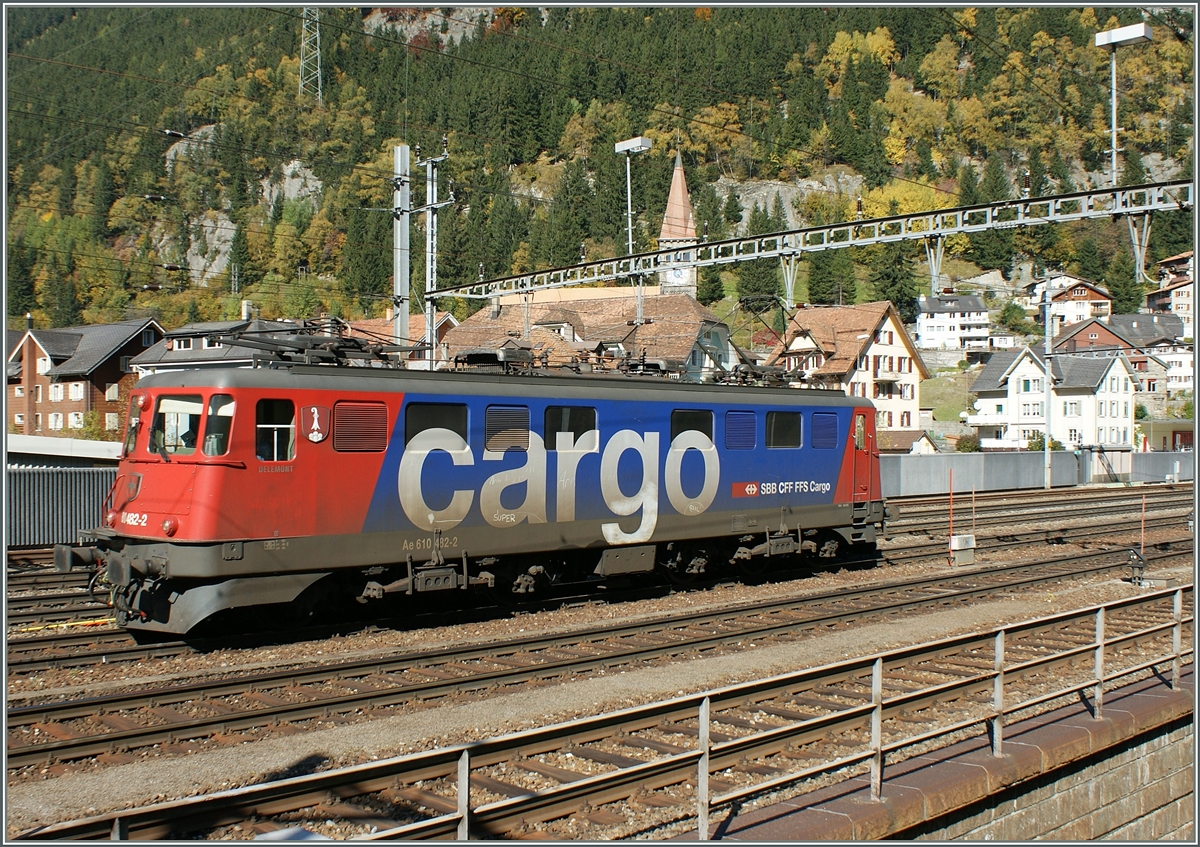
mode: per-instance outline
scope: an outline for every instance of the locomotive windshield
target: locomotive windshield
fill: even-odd
[[[198,395],[183,395],[179,396],[163,396],[158,398],[150,434],[149,449],[153,452],[164,456],[179,455],[187,456],[195,453],[202,415],[204,408],[202,398]]]

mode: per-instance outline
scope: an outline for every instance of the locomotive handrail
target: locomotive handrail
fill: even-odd
[[[159,458],[137,457],[127,457],[123,460],[131,463],[154,464],[179,464],[208,466],[213,465],[226,466],[243,469],[247,467],[245,461],[216,458],[217,457],[200,459],[190,458],[172,458],[169,463]]]

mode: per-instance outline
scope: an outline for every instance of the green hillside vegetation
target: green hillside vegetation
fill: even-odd
[[[392,287],[392,147],[407,142],[429,157],[448,145],[441,197],[453,186],[456,202],[439,213],[438,287],[575,263],[625,253],[625,165],[612,143],[639,134],[654,139],[654,149],[632,159],[637,250],[650,249],[659,230],[676,150],[683,156],[699,228],[711,239],[784,228],[783,206],[742,208],[716,181],[817,179],[835,171],[861,176],[863,215],[872,217],[1016,197],[1018,175],[1029,170],[1033,194],[1080,190],[1080,174],[1107,173],[1109,54],[1092,46],[1095,31],[1143,20],[1137,8],[547,8],[376,10],[387,26],[366,33],[361,9],[321,8],[321,102],[299,90],[301,9],[161,6],[121,8],[7,8],[7,310],[11,323],[29,310],[40,327],[153,315],[169,326],[236,315],[242,298],[252,299],[264,317],[380,314]],[[1117,52],[1125,184],[1146,181],[1145,161],[1157,162],[1159,175],[1191,174],[1194,43],[1190,11],[1156,9],[1149,18],[1155,41]],[[951,237],[947,259],[1008,273],[1016,254],[1044,267],[1085,270],[1121,291],[1124,309],[1139,296],[1122,221]],[[804,263],[798,297],[815,303],[892,298],[905,313],[922,284],[919,244],[816,254]],[[768,264],[701,273],[702,299],[780,292],[779,267]],[[1150,262],[1192,248],[1191,212],[1155,215]],[[791,212],[807,225],[853,219],[857,196],[812,191]],[[285,177],[294,162],[311,170],[322,186],[313,200],[270,201],[260,186]],[[228,269],[203,286],[189,285],[188,254],[212,257],[224,249],[238,268],[237,295]],[[424,276],[424,216],[413,216],[413,311],[420,310]],[[446,298],[440,305],[464,317],[478,302]],[[424,171],[414,167],[413,205],[425,202]]]

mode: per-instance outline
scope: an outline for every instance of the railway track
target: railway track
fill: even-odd
[[[1069,521],[1094,519],[1099,509],[1109,515],[1141,512],[1143,505],[1148,512],[1191,509],[1193,502],[1192,486],[1183,487],[1150,488],[1102,494],[1091,492],[1066,496],[1061,492],[1045,492],[996,495],[972,499],[971,495],[955,498],[953,525],[961,530],[971,526],[989,528],[1008,525],[1018,520],[1028,519],[1031,512],[1044,520],[1051,512],[1054,520]],[[949,533],[951,524],[947,497],[934,500],[900,501],[900,518],[888,524],[889,533]]]
[[[1086,696],[1100,718],[1107,698],[1124,683],[1153,676],[1149,684],[1178,689],[1192,671],[1193,590],[1187,586],[838,663],[496,738],[180,800],[137,807],[39,828],[19,837],[42,840],[86,839],[241,838],[297,826],[317,833],[334,826],[339,837],[366,840],[433,838],[650,838],[672,824],[689,826],[707,838],[709,811],[776,792],[801,793],[819,779],[867,774],[877,787],[885,768],[921,749],[989,731],[993,754],[1004,750],[1003,727],[1018,713],[1029,714]]]
[[[1058,560],[951,572],[908,582],[870,584],[858,589],[696,613],[505,642],[205,679],[164,688],[10,707],[7,714],[7,760],[10,769],[95,756],[100,754],[266,727],[274,724],[327,719],[340,714],[377,711],[401,704],[660,659],[664,657],[787,636],[811,628],[836,626],[916,609],[935,607],[1128,569],[1128,555],[1106,551]],[[1148,555],[1149,564],[1161,564],[1191,555],[1190,545],[1186,550]]]
[[[48,635],[8,639],[8,669],[9,674],[31,672],[53,668],[79,667],[98,662],[120,662],[165,657],[234,646],[245,646],[246,639],[211,639],[199,641],[164,641],[137,645],[129,635],[117,630],[97,631],[92,627],[85,627],[85,631],[55,631]],[[1105,522],[1102,526],[1037,530],[977,538],[979,552],[1024,546],[1037,543],[1065,544],[1087,542],[1116,534],[1139,531],[1140,521]],[[944,540],[921,544],[908,544],[883,551],[878,558],[845,560],[836,567],[870,566],[881,563],[891,565],[946,556],[946,545]],[[782,568],[771,573],[771,578],[782,581],[802,577],[810,573],[809,566]],[[1185,514],[1171,516],[1155,516],[1153,529],[1181,527],[1185,524]],[[291,639],[329,637],[335,630],[327,628],[294,632]],[[44,620],[51,613],[62,620],[72,619],[66,610],[35,616]],[[555,598],[550,604],[569,602],[571,598]],[[621,599],[620,594],[609,594],[608,601]],[[107,621],[105,616],[80,621]],[[1191,539],[1181,538],[1172,543],[1186,543]],[[413,620],[409,615],[404,623],[412,626]],[[378,626],[388,626],[387,620],[378,622]],[[696,588],[704,587],[704,583],[695,583]]]

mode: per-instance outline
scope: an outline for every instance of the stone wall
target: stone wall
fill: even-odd
[[[1155,841],[1176,840],[1194,843],[1194,725],[1190,718],[1161,728],[1158,732],[1129,741],[1118,748],[1085,758],[1075,765],[1023,783],[988,801],[985,808],[970,807],[950,817],[931,822],[938,825],[906,834],[915,839],[984,841],[1085,840]]]

